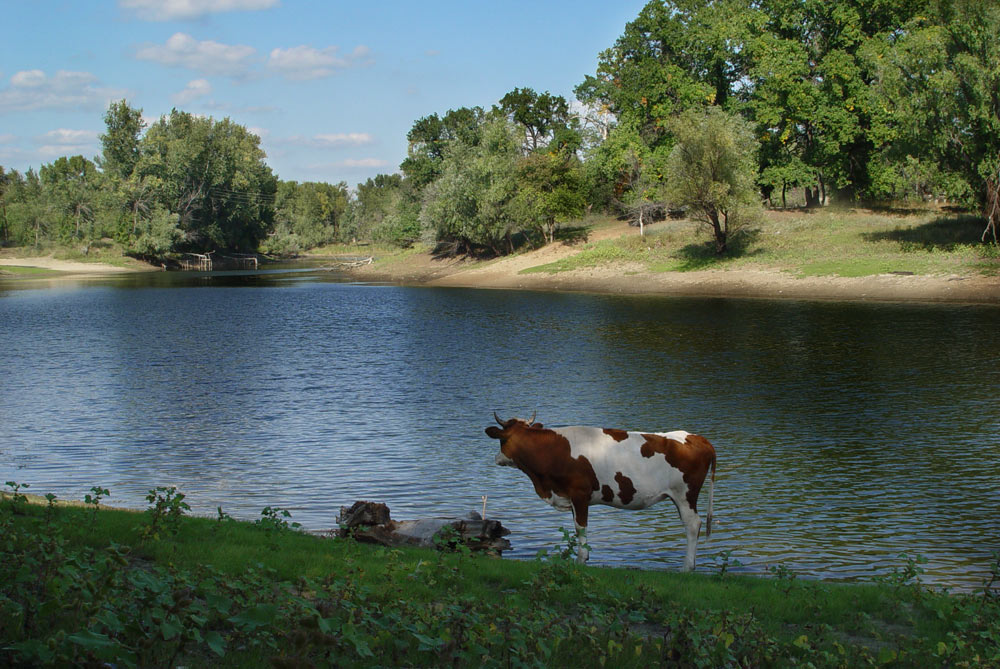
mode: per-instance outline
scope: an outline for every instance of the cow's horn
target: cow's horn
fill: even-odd
[[[534,424],[536,416],[537,416],[537,409],[533,414],[531,418],[528,422],[529,426],[530,425]]]
[[[499,425],[504,426],[504,422],[499,418],[495,410],[494,413],[494,417],[496,421]]]

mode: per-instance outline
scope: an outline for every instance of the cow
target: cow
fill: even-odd
[[[498,425],[485,428],[486,435],[500,441],[500,451],[496,456],[496,465],[516,467],[529,477],[538,496],[558,510],[572,512],[578,540],[577,561],[584,564],[589,557],[586,539],[589,505],[600,504],[630,510],[643,509],[668,498],[673,501],[686,528],[687,547],[684,563],[684,571],[694,570],[697,544],[702,522],[697,512],[697,500],[707,474],[712,472],[706,526],[706,537],[711,534],[716,458],[715,450],[709,441],[703,437],[683,431],[661,433],[630,431],[581,426],[546,428],[540,423],[514,418],[503,421],[493,412]]]

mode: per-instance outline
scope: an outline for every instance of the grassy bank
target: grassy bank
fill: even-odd
[[[679,272],[706,269],[764,269],[788,272],[796,276],[839,276],[854,277],[898,272],[922,275],[977,274],[995,275],[1000,273],[1000,248],[980,241],[984,225],[979,217],[936,210],[878,211],[828,208],[819,210],[767,211],[760,223],[733,237],[728,255],[720,257],[714,253],[704,228],[686,219],[655,224],[643,238],[636,235],[585,243],[576,255],[528,271],[549,273],[628,262],[651,272]],[[611,222],[596,217],[567,227],[576,238],[581,226],[587,233]]]
[[[877,585],[841,585],[804,581],[779,568],[771,579],[733,576],[723,562],[696,574],[579,567],[555,551],[534,561],[500,560],[457,552],[382,548],[295,532],[283,510],[266,507],[257,523],[234,522],[220,510],[218,519],[186,517],[182,496],[170,489],[151,491],[147,513],[100,509],[94,504],[58,505],[51,499],[38,505],[9,495],[0,504],[0,665],[16,666],[113,663],[117,666],[471,665],[496,666],[757,666],[803,664],[822,666],[898,665],[997,666],[1000,662],[1000,600],[991,586],[977,596],[944,596],[920,588],[916,562],[903,560],[896,575]]]

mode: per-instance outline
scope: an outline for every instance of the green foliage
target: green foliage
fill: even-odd
[[[426,188],[420,218],[423,226],[435,230],[438,241],[459,252],[476,253],[484,250],[498,254],[513,247],[511,238],[516,229],[515,197],[517,193],[516,173],[520,152],[516,131],[505,119],[494,117],[483,123],[472,140],[458,139],[448,146],[445,152],[441,176]]]
[[[457,141],[471,146],[478,142],[479,128],[485,114],[481,107],[464,108],[449,111],[441,118],[436,113],[417,120],[407,135],[409,144],[407,157],[400,166],[401,171],[413,185],[414,190],[419,192],[442,175],[447,147]]]
[[[103,157],[100,164],[106,174],[123,181],[128,180],[132,175],[140,156],[140,136],[146,124],[142,119],[142,110],[131,107],[126,99],[111,103],[104,117],[106,132],[100,136]]]
[[[560,223],[578,217],[583,213],[585,202],[583,174],[578,161],[575,156],[557,152],[531,154],[519,162],[517,176],[518,185],[515,205],[518,217],[525,226],[542,233],[547,243],[552,243]]]
[[[670,123],[677,142],[667,162],[667,198],[672,206],[686,209],[688,217],[710,228],[714,237],[716,253],[725,254],[730,236],[758,220],[760,210],[755,184],[757,178],[752,129],[744,120],[715,107],[702,112],[688,112]]]
[[[644,7],[637,18],[626,25],[624,33],[613,46],[600,54],[596,76],[588,76],[575,90],[577,97],[585,103],[600,102],[608,106],[621,122],[633,126],[648,146],[653,149],[670,141],[666,125],[668,119],[686,110],[712,104],[727,105],[736,88],[745,78],[745,42],[754,13],[747,2],[737,0],[706,3],[698,0],[653,0]]]
[[[293,256],[303,251],[339,241],[343,237],[349,202],[349,196],[346,183],[342,182],[336,185],[318,182],[279,181],[275,197],[275,215],[273,227],[260,245],[260,250],[264,253],[276,255]]]
[[[528,153],[544,149],[566,153],[574,153],[581,143],[577,120],[569,113],[569,106],[564,97],[546,92],[539,94],[530,88],[516,88],[502,97],[497,108],[506,117],[524,129],[523,152]]]
[[[0,503],[0,664],[17,667],[42,665],[203,666],[224,663],[230,666],[444,666],[448,665],[515,666],[865,666],[894,661],[906,665],[927,661],[954,666],[991,666],[1000,661],[1000,601],[992,586],[1000,573],[1000,554],[993,557],[994,578],[983,595],[943,596],[927,591],[913,597],[918,583],[876,588],[797,582],[779,572],[777,580],[586,568],[571,560],[576,550],[567,531],[565,554],[534,562],[498,561],[461,552],[431,554],[416,550],[388,550],[282,531],[270,535],[262,525],[179,517],[179,531],[168,544],[141,544],[127,512],[99,511],[97,525],[78,521],[91,510],[57,506],[19,505],[11,497]],[[285,519],[278,506],[262,516]]]
[[[174,486],[167,487],[161,486],[150,490],[145,499],[152,505],[146,511],[149,518],[149,524],[141,528],[140,536],[143,540],[152,539],[159,539],[161,532],[172,536],[178,532],[180,519],[186,511],[190,511],[190,507],[184,500],[186,495],[178,492]]]
[[[167,211],[178,216],[178,226],[183,234],[182,247],[190,250],[205,251],[217,250],[254,251],[273,221],[277,181],[264,161],[264,153],[259,147],[259,138],[244,127],[225,118],[221,121],[194,116],[176,109],[150,126],[142,140],[140,158],[134,169],[140,178],[155,177],[160,185],[155,198]]]
[[[996,92],[1000,86],[1000,50],[996,38],[1000,25],[1000,8],[996,4],[962,0],[930,0],[923,11],[910,17],[902,26],[899,38],[878,62],[878,76],[874,87],[889,119],[883,128],[886,137],[880,170],[891,172],[881,190],[888,193],[901,180],[905,185],[909,181],[903,167],[923,166],[918,183],[925,192],[952,198],[964,203],[985,206],[987,198],[987,182],[998,183],[1000,168],[1000,108],[997,104]]]
[[[91,489],[91,493],[86,494],[84,500],[85,504],[90,505],[92,510],[91,517],[91,522],[92,526],[96,522],[97,516],[97,512],[99,508],[101,499],[110,495],[110,491],[106,488],[103,488],[99,486],[93,486]]]

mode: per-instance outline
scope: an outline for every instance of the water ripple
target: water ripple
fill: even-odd
[[[82,284],[72,290],[18,290],[0,293],[0,332],[6,349],[0,381],[0,476],[78,500],[95,484],[111,488],[111,503],[140,508],[150,487],[176,484],[199,514],[213,515],[218,505],[235,517],[256,518],[264,506],[281,506],[312,531],[332,528],[340,506],[361,499],[385,501],[398,518],[465,514],[489,495],[488,514],[512,528],[513,558],[528,558],[555,545],[572,522],[537,499],[526,476],[492,464],[497,444],[482,434],[493,413],[530,415],[554,424],[595,424],[662,431],[681,428],[706,434],[719,450],[715,532],[698,550],[701,565],[720,560],[727,551],[742,563],[738,570],[759,573],[779,563],[804,576],[844,580],[871,579],[904,565],[900,553],[927,556],[927,581],[967,589],[981,583],[1000,536],[1000,421],[994,408],[1000,380],[1000,311],[990,308],[639,298],[364,286],[332,282],[329,273],[293,275],[125,278]],[[684,536],[674,510],[664,505],[636,513],[594,508],[589,536],[594,564],[675,570],[682,563]]]

